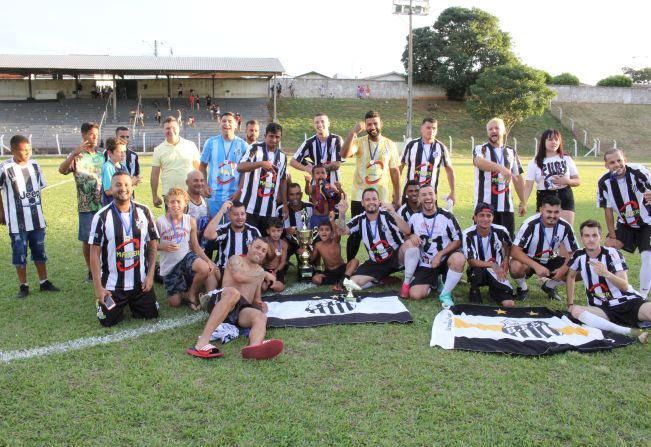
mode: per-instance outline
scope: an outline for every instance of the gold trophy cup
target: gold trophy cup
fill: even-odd
[[[298,281],[310,281],[314,273],[314,269],[310,261],[311,254],[313,250],[312,244],[314,236],[314,232],[309,227],[309,222],[306,209],[304,208],[301,213],[302,228],[297,231],[297,237],[299,244],[299,248],[303,248],[303,251],[299,258],[298,275]]]

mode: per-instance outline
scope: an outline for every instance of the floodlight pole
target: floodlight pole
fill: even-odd
[[[410,0],[409,11],[409,24],[408,47],[408,87],[407,120],[407,124],[406,135],[409,140],[412,136],[412,126],[413,104],[412,85],[413,87],[413,64],[412,43],[413,39],[412,26],[412,4],[413,0]]]

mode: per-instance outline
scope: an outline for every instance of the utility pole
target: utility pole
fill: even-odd
[[[409,140],[411,137],[413,113],[413,46],[412,15],[427,16],[429,13],[429,0],[394,0],[393,4],[394,8],[393,14],[404,15],[409,15],[408,52],[408,78],[407,117],[406,136]]]

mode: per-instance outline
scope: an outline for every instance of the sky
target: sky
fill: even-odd
[[[114,0],[107,2],[32,0],[4,2],[0,53],[23,54],[74,54],[153,55],[154,40],[161,42],[158,55],[169,55],[172,49],[174,56],[274,57],[279,59],[290,76],[315,71],[331,76],[337,74],[360,77],[405,70],[400,60],[406,45],[409,26],[408,17],[392,14],[393,0],[292,0],[186,1],[148,0],[136,1]],[[430,1],[430,16],[413,18],[413,28],[433,25],[441,11],[451,6],[477,7],[499,18],[501,29],[511,34],[514,51],[524,63],[555,75],[568,71],[578,76],[581,82],[594,85],[601,78],[622,73],[621,67],[639,68],[651,66],[648,24],[651,2],[626,0],[617,1],[547,0],[541,2],[494,0],[458,0],[453,1]]]

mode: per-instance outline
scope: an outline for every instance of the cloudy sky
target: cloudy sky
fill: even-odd
[[[406,44],[409,17],[392,14],[392,0],[314,0],[165,1],[133,1],[115,0],[107,2],[33,0],[4,2],[0,53],[145,55],[152,54],[154,40],[161,42],[160,55],[203,56],[278,57],[290,76],[313,70],[329,75],[338,73],[356,77],[404,70],[400,58]],[[428,17],[414,17],[414,28],[432,25],[442,10],[450,6],[478,7],[498,17],[502,29],[511,34],[515,51],[524,63],[547,71],[553,75],[568,71],[578,76],[582,82],[592,84],[609,75],[620,74],[623,66],[638,68],[651,66],[648,24],[651,2],[626,0],[615,2],[604,1],[548,0],[541,2],[494,0],[430,1],[431,12]]]

